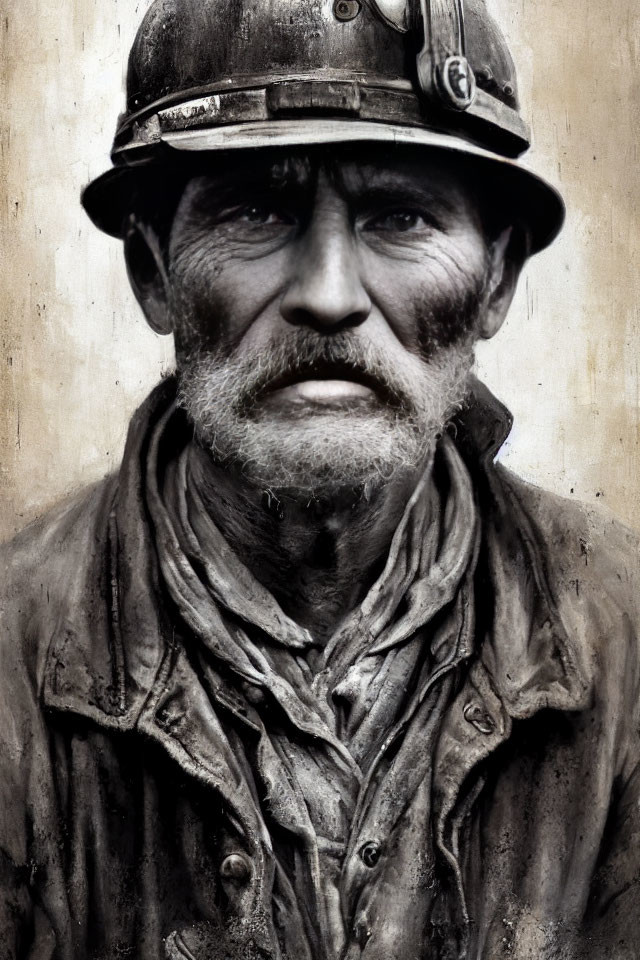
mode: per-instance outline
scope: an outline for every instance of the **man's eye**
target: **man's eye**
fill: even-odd
[[[292,217],[283,211],[263,204],[254,203],[243,206],[236,211],[234,219],[247,223],[263,226],[284,225],[289,225],[293,223]]]
[[[404,233],[425,230],[430,224],[424,214],[417,211],[400,209],[388,212],[369,219],[365,225],[365,229],[369,231],[378,231]]]

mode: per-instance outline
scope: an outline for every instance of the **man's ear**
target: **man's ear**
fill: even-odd
[[[490,267],[489,282],[486,294],[486,306],[479,330],[479,335],[484,339],[490,339],[497,334],[505,320],[515,292],[519,275],[526,256],[527,239],[512,227],[508,225],[490,246]]]
[[[135,214],[131,214],[127,226],[124,242],[127,271],[132,288],[150,326],[156,333],[165,335],[172,332],[171,316],[169,306],[169,280],[166,265],[158,235],[153,227],[141,221]]]

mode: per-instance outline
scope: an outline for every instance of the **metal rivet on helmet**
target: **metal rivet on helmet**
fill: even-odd
[[[337,19],[343,21],[349,21],[355,19],[361,10],[361,5],[359,0],[337,0],[334,4],[334,13]]]
[[[490,66],[485,64],[475,72],[477,83],[485,87],[487,87],[494,82],[494,76]]]

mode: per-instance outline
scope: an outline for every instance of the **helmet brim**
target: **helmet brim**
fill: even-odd
[[[528,228],[531,254],[539,252],[553,242],[562,228],[565,216],[564,202],[556,188],[518,161],[513,160],[487,150],[459,137],[426,128],[341,119],[316,119],[310,120],[272,120],[166,133],[162,137],[166,157],[185,153],[310,146],[336,143],[382,143],[425,147],[473,159],[480,178],[483,173],[489,177],[497,200]],[[131,212],[133,195],[143,190],[149,179],[150,158],[141,156],[139,160],[116,166],[88,184],[82,194],[82,204],[93,223],[102,231],[116,238],[123,238],[127,215]]]

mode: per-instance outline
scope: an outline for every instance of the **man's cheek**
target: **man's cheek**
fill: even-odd
[[[411,269],[398,269],[397,263],[392,271],[385,269],[372,270],[371,281],[369,287],[373,301],[395,336],[408,351],[420,355],[420,329],[424,322],[424,318],[430,318],[438,312],[447,300],[447,294],[451,286],[450,278],[443,277],[441,264],[426,260],[417,264],[413,264]],[[374,266],[381,266],[377,262]]]
[[[449,299],[438,293],[437,288],[428,285],[417,290],[414,288],[409,294],[395,301],[393,314],[387,313],[387,321],[404,349],[419,359],[429,359],[437,347],[453,342],[457,339],[454,327],[458,322]]]
[[[438,350],[448,348],[460,343],[472,335],[477,326],[482,302],[483,281],[479,277],[472,286],[453,288],[435,295],[435,290],[424,291],[421,296],[416,297],[411,307],[418,351],[424,359],[430,359]]]
[[[228,301],[209,270],[204,269],[199,272],[195,270],[190,272],[174,273],[171,278],[172,307],[173,323],[177,341],[194,346],[214,347],[227,335],[230,319]]]

